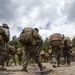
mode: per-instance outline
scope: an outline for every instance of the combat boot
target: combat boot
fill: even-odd
[[[43,66],[43,67],[39,69],[42,71],[46,69],[46,66]]]
[[[6,68],[2,67],[0,67],[0,71],[3,71],[8,70]]]
[[[27,72],[29,71],[25,68],[24,68],[20,71],[24,71]]]
[[[68,66],[71,66],[70,62],[69,64],[68,62]]]
[[[56,65],[55,64],[51,65],[54,67],[52,68],[56,68]]]

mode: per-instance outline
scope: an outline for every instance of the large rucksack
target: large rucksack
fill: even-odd
[[[64,37],[64,41],[67,41],[67,44],[71,46],[72,46],[72,42],[69,37]]]
[[[20,43],[23,45],[40,45],[42,41],[42,38],[41,37],[36,30],[30,27],[25,27],[21,33],[19,39]]]
[[[61,34],[57,33],[55,33],[51,35],[50,34],[49,39],[50,44],[53,48],[55,46],[61,48],[63,47],[64,42],[62,38]]]
[[[5,28],[4,29],[1,25],[0,28],[0,41],[1,41],[5,40],[3,41],[8,42],[9,40],[9,30]]]
[[[3,39],[4,37],[5,42],[8,42],[10,39],[10,34],[8,29],[7,28],[3,28],[4,32]]]
[[[34,34],[34,29],[30,27],[25,27],[22,31],[20,35],[19,40],[22,45],[35,45],[36,43],[35,37],[36,38],[33,34]]]
[[[18,48],[16,53],[18,54],[16,55],[21,55],[22,57],[23,53],[22,50],[19,48]]]
[[[0,43],[2,40],[2,35],[0,35]]]
[[[3,31],[3,30],[1,26],[0,27],[0,43],[3,39],[2,37]]]

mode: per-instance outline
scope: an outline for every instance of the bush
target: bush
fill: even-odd
[[[73,46],[72,51],[75,51],[75,47],[74,48]]]

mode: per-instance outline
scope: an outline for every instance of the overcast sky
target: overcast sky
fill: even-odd
[[[10,31],[11,37],[15,35],[17,35],[17,37],[18,37],[23,28],[28,26],[31,27],[35,28],[36,27],[40,30],[40,34],[42,37],[44,39],[53,33],[60,33],[66,35],[64,36],[68,36],[72,39],[75,35],[75,0],[0,0],[0,24],[5,23],[7,23],[9,25],[10,29]]]

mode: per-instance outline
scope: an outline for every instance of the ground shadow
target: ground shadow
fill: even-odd
[[[52,70],[45,70],[47,71],[41,71],[35,72],[34,71],[35,75],[47,75],[52,72],[54,71]]]

